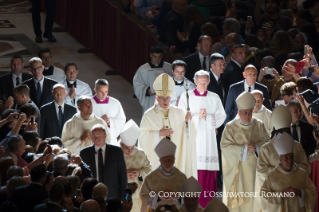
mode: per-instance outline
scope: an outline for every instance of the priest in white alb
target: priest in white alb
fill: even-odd
[[[131,119],[124,126],[120,134],[120,145],[122,150],[124,154],[124,158],[126,165],[127,171],[128,187],[136,191],[132,195],[133,206],[132,207],[131,212],[141,212],[138,204],[137,195],[138,194],[142,184],[142,181],[139,180],[139,178],[145,179],[147,174],[152,170],[152,167],[149,160],[147,156],[143,150],[135,146],[140,132],[140,130],[136,123]]]
[[[139,101],[139,102],[142,107],[143,111],[142,109],[143,115],[150,107],[154,106],[155,99],[156,95],[155,91],[153,87],[153,83],[158,76],[164,73],[171,75],[171,64],[166,62],[162,61],[163,55],[163,48],[160,46],[152,46],[150,54],[151,61],[139,67],[134,76],[133,80],[133,84],[134,92]]]
[[[224,192],[232,192],[235,194],[240,194],[240,192],[258,192],[261,188],[255,183],[258,183],[258,179],[256,175],[257,157],[258,156],[260,147],[270,139],[266,128],[263,122],[256,118],[252,117],[253,110],[256,100],[252,94],[245,91],[238,96],[236,100],[239,118],[236,118],[226,124],[221,140],[222,160],[222,165],[224,184]],[[258,212],[261,208],[259,198],[252,196],[238,195],[235,197],[229,196],[224,198],[223,200],[227,207],[233,212]]]
[[[271,140],[262,146],[259,152],[257,163],[257,171],[259,179],[260,185],[262,186],[266,178],[270,171],[274,169],[279,163],[278,158],[278,154],[274,147],[274,139]],[[291,134],[290,131],[291,120],[292,120],[291,114],[287,107],[283,105],[280,105],[275,108],[272,113],[271,118],[272,125],[274,126],[276,136],[279,133],[288,132],[286,133]],[[306,155],[302,146],[299,142],[295,141],[294,150],[294,160],[297,165],[304,170],[310,175],[311,168]]]
[[[172,64],[172,69],[173,79],[175,83],[175,88],[171,96],[171,101],[170,99],[171,104],[178,106],[179,100],[181,96],[184,92],[193,90],[196,87],[193,82],[185,78],[185,73],[187,69],[187,65],[184,61],[180,60],[175,60]]]
[[[203,212],[204,209],[200,206],[198,201],[199,201],[200,194],[202,191],[202,187],[198,181],[193,177],[191,177],[187,179],[181,187],[181,191],[183,195],[182,200],[182,206],[179,211],[180,212]]]
[[[187,116],[190,120],[191,118],[190,113],[186,113],[186,111],[171,104],[170,101],[170,96],[174,90],[175,84],[172,78],[166,74],[162,74],[156,78],[153,86],[157,95],[156,100],[159,103],[147,110],[142,118],[140,126],[141,132],[139,138],[138,147],[144,150],[152,164],[153,169],[156,169],[159,165],[159,159],[154,150],[160,140],[166,137],[177,146],[176,153],[176,159],[175,166],[181,171],[186,174],[187,177],[193,176],[197,179],[197,171],[196,164],[192,164],[194,152],[194,149],[190,149],[191,141],[194,143],[194,139],[189,139],[186,121]]]
[[[95,89],[94,87],[95,94],[92,98],[93,113],[98,117],[102,118],[106,123],[108,127],[108,130],[111,134],[111,144],[118,145],[117,139],[125,123],[126,119],[121,103],[116,99],[112,97],[108,96],[109,88],[109,84],[107,80],[103,79],[98,79],[95,83]]]
[[[278,133],[274,140],[273,144],[278,154],[279,162],[274,169],[270,171],[261,189],[261,196],[263,212],[313,212],[315,207],[316,199],[316,188],[315,186],[309,177],[308,173],[294,162],[294,145],[297,143],[293,140],[292,136],[285,132],[282,134]]]
[[[208,204],[204,210],[203,212],[229,212],[229,210],[223,202],[221,201],[216,197],[214,197]]]
[[[194,80],[197,87],[187,93],[183,93],[180,99],[179,106],[185,110],[189,107],[193,119],[190,122],[191,131],[196,131],[196,146],[194,150],[196,149],[196,158],[198,174],[198,180],[204,191],[217,191],[217,172],[219,168],[218,151],[216,137],[216,130],[224,123],[226,116],[222,103],[218,95],[207,90],[207,87],[210,81],[210,74],[206,71],[200,70],[195,73]],[[203,193],[200,198],[199,202],[202,207],[205,207],[211,199],[209,196],[205,197]],[[188,99],[186,98],[188,93]]]
[[[106,133],[107,135],[106,139],[106,143],[110,143],[110,134],[107,127],[105,121],[95,115],[92,111],[92,104],[91,97],[81,96],[77,101],[78,108],[79,112],[75,114],[72,118],[65,123],[63,127],[61,139],[64,147],[70,150],[74,154],[79,155],[81,150],[85,147],[92,145],[92,141],[91,130],[94,125],[99,124],[103,125],[106,129]]]

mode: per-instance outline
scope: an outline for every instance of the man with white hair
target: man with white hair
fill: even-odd
[[[93,109],[93,113],[98,117],[102,118],[106,123],[111,134],[111,144],[115,145],[119,144],[117,142],[117,138],[121,131],[121,130],[124,126],[126,119],[121,103],[116,99],[112,97],[108,96],[109,90],[109,84],[107,80],[103,79],[99,79],[95,81],[95,86],[94,90],[96,94],[91,98],[92,102]]]
[[[203,70],[195,72],[194,81],[197,87],[193,90],[187,93],[183,93],[180,99],[179,107],[185,110],[189,108],[191,113],[193,116],[189,124],[193,133],[197,134],[196,139],[196,144],[192,148],[196,155],[192,160],[196,160],[198,173],[198,180],[204,191],[217,191],[217,172],[219,169],[219,160],[216,136],[217,129],[224,123],[226,116],[221,100],[217,94],[207,90],[207,87],[210,82],[210,76],[208,72]],[[206,197],[202,194],[199,201],[201,206],[205,207],[211,199],[210,197]]]
[[[180,204],[178,200],[179,198],[176,192],[181,192],[181,187],[187,179],[184,173],[181,172],[178,168],[174,166],[175,160],[175,154],[177,147],[175,144],[166,138],[163,138],[158,144],[155,149],[155,151],[159,159],[161,165],[154,170],[149,173],[144,180],[140,191],[138,196],[140,211],[154,211],[159,207],[163,207],[166,205],[179,208]]]
[[[272,170],[277,166],[278,162],[278,154],[274,146],[274,140],[276,139],[271,139],[270,141],[263,145],[260,149],[257,161],[257,171],[260,185],[262,185],[270,172]],[[281,105],[276,107],[272,113],[271,118],[272,125],[274,126],[275,131],[275,135],[286,132],[286,133],[291,134],[290,126],[292,118],[290,112],[286,106]],[[306,155],[301,144],[297,141],[295,141],[293,153],[294,153],[294,161],[298,166],[306,171],[310,175],[311,169]]]
[[[190,156],[192,153],[189,138],[186,132],[187,127],[185,121],[187,117],[191,119],[190,113],[186,113],[183,109],[177,107],[170,103],[171,95],[174,90],[175,84],[172,78],[167,74],[160,74],[155,80],[153,86],[157,95],[156,99],[158,104],[147,110],[142,118],[140,126],[141,134],[140,132],[139,138],[138,147],[143,149],[151,162],[153,169],[156,169],[159,165],[158,157],[155,153],[154,150],[160,140],[166,137],[172,141],[177,146],[176,155],[176,167],[188,176],[188,177],[193,176],[197,177],[197,168],[191,164],[192,159]]]
[[[83,160],[90,168],[93,174],[93,177],[97,179],[99,182],[103,183],[107,186],[108,190],[108,197],[117,197],[123,200],[124,198],[124,191],[126,187],[127,183],[127,176],[126,167],[124,159],[123,153],[120,147],[116,146],[106,143],[106,139],[109,135],[107,133],[107,126],[100,124],[96,124],[89,129],[91,129],[92,139],[93,145],[89,146],[80,151],[80,156]]]
[[[142,184],[140,177],[144,179],[148,173],[152,170],[152,166],[147,156],[143,150],[135,146],[139,135],[140,134],[140,130],[136,123],[131,119],[124,126],[120,134],[120,145],[122,150],[124,154],[124,158],[126,165],[128,182],[127,187],[132,189],[132,199],[133,203],[134,203],[132,207],[131,212],[139,212],[140,210],[137,199],[137,194],[138,194]],[[134,189],[136,191],[133,193]]]
[[[42,108],[40,107],[52,101],[53,101],[52,90],[53,86],[59,82],[56,81],[46,77],[43,75],[44,67],[42,64],[42,60],[38,57],[34,57],[29,60],[29,70],[30,70],[33,76],[32,78],[22,82],[22,84],[26,84],[30,89],[30,97],[33,102],[35,102],[38,108]]]
[[[263,105],[263,103],[265,99],[262,91],[256,89],[250,93],[255,97],[256,101],[255,108],[254,106],[253,113],[253,117],[254,117],[262,121],[263,121],[270,136],[273,129],[273,126],[270,120],[270,119],[272,112],[273,111],[271,111]]]
[[[55,100],[41,107],[40,111],[42,119],[41,119],[40,138],[44,139],[49,138],[56,136],[61,137],[63,127],[66,121],[67,121],[72,118],[75,113],[77,112],[76,108],[64,102],[66,95],[66,93],[64,85],[60,84],[55,84],[53,87],[52,95],[54,99]]]
[[[244,92],[237,97],[236,102],[238,109],[239,118],[236,118],[225,125],[225,129],[223,133],[221,142],[223,174],[225,187],[224,188],[224,192],[232,192],[236,193],[245,192],[256,192],[260,189],[255,187],[256,181],[256,169],[257,157],[260,147],[270,139],[266,128],[263,122],[256,118],[252,117],[253,110],[256,100],[250,92]],[[259,199],[252,197],[239,196],[235,199],[230,196],[226,196],[223,200],[225,204],[232,212],[236,212],[259,211],[255,208],[261,209]]]
[[[280,163],[269,173],[261,189],[261,196],[263,211],[266,212],[294,212],[307,211],[311,212],[314,211],[316,200],[316,188],[315,186],[309,177],[308,173],[294,162],[294,146],[296,143],[292,137],[292,136],[285,132],[282,134],[278,133],[274,140],[273,144],[278,154]]]
[[[81,96],[77,101],[78,108],[79,112],[75,114],[72,118],[67,121],[64,126],[62,131],[62,135],[61,139],[64,147],[69,149],[73,154],[79,154],[81,149],[88,146],[92,145],[92,139],[90,131],[95,124],[99,124],[103,125],[106,129],[107,136],[105,141],[110,144],[110,134],[107,129],[107,126],[104,120],[96,116],[92,111],[92,102],[90,97],[85,96]]]

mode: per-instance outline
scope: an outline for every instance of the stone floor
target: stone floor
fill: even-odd
[[[106,70],[113,69],[109,65],[102,61],[99,57],[92,53],[78,54],[77,50],[84,47],[77,40],[67,33],[65,32],[53,33],[58,42],[56,43],[50,43],[43,39],[44,42],[40,44],[34,42],[35,37],[32,25],[31,13],[23,12],[19,13],[1,13],[1,17],[0,20],[7,20],[16,27],[14,28],[0,28],[0,71],[9,71],[10,56],[15,53],[20,53],[23,57],[26,66],[28,65],[28,61],[31,57],[36,56],[39,48],[46,47],[51,50],[53,58],[53,63],[64,64],[71,61],[77,63],[79,70],[78,78],[83,81],[89,84],[93,90],[95,80],[99,78],[106,78],[110,83],[109,95],[117,99],[121,102],[127,118],[127,120],[132,119],[139,125],[142,114],[142,109],[138,102],[138,100],[133,98],[133,92],[132,83],[127,81],[119,75],[105,75]],[[45,17],[45,13],[41,13],[42,23],[44,23]],[[55,23],[54,27],[59,27],[59,25]]]

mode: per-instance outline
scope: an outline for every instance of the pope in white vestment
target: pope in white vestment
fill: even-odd
[[[141,66],[136,72],[133,79],[133,84],[134,92],[139,101],[139,102],[142,107],[143,115],[150,107],[154,106],[155,98],[156,98],[155,91],[153,87],[153,84],[156,78],[160,75],[164,73],[171,75],[171,64],[163,61],[161,61],[162,55],[163,53],[152,52],[152,49],[150,54],[151,58],[151,61]],[[160,59],[157,58],[160,57]]]
[[[109,83],[104,79],[99,79],[95,81],[95,86],[94,90],[96,94],[92,97],[92,100],[93,112],[96,116],[101,118],[106,122],[108,126],[108,130],[109,130],[112,136],[111,137],[111,144],[116,145],[118,145],[117,138],[119,135],[121,131],[124,126],[126,119],[121,103],[116,99],[112,97],[108,96],[109,88]]]
[[[143,150],[135,146],[140,132],[139,128],[133,120],[129,120],[125,125],[122,130],[120,134],[120,145],[124,154],[124,159],[126,164],[127,170],[128,187],[137,187],[135,191],[132,195],[133,206],[132,207],[131,212],[140,212],[140,208],[138,203],[137,196],[141,187],[142,183],[139,179],[140,175],[144,180],[148,173],[152,170],[152,166],[147,156]]]
[[[277,134],[273,144],[279,156],[280,163],[276,165],[275,169],[270,171],[261,189],[261,193],[262,207],[264,212],[313,212],[314,210],[316,199],[316,188],[315,186],[309,177],[308,173],[297,165],[294,161],[294,146],[296,143],[288,133],[284,132],[283,134]]]
[[[159,159],[154,150],[161,139],[167,137],[176,145],[175,163],[176,167],[188,177],[193,176],[197,179],[197,171],[196,164],[192,163],[192,159],[191,155],[195,152],[190,149],[191,144],[188,138],[187,129],[185,118],[188,113],[182,109],[170,104],[170,96],[174,89],[174,83],[171,77],[166,74],[162,74],[154,81],[154,88],[157,94],[157,98],[158,104],[147,110],[142,118],[140,126],[141,132],[139,138],[138,147],[144,150],[148,157],[154,169],[156,169],[159,165]]]
[[[263,184],[269,172],[275,168],[279,162],[278,159],[278,154],[274,147],[274,139],[271,139],[270,141],[262,146],[259,152],[259,156],[257,162],[257,171],[259,179],[260,185],[264,185]],[[271,117],[271,121],[276,131],[276,134],[286,132],[290,132],[291,119],[292,119],[290,112],[285,105],[280,105],[275,108],[273,112]],[[295,141],[293,152],[294,154],[294,160],[297,165],[301,168],[305,170],[310,176],[311,169],[308,160],[303,148],[299,142]]]
[[[206,90],[210,81],[208,72],[202,70],[195,73],[194,81],[197,86],[197,88],[188,92],[189,99],[187,101],[186,93],[182,94],[179,104],[179,107],[187,110],[189,104],[190,111],[193,117],[191,122],[192,128],[190,129],[196,131],[196,157],[192,159],[197,161],[198,178],[199,182],[202,186],[204,191],[217,191],[217,171],[219,170],[218,151],[216,137],[216,129],[224,123],[226,116],[222,103],[218,95],[212,92]],[[200,204],[203,208],[208,204],[212,197],[204,197],[203,194],[200,198]]]
[[[221,141],[222,159],[224,187],[224,192],[231,192],[236,195],[235,197],[231,196],[224,196],[223,200],[227,207],[233,212],[259,212],[261,208],[259,198],[251,196],[240,195],[240,192],[258,192],[260,189],[256,175],[257,157],[259,149],[263,144],[269,140],[269,135],[263,122],[252,117],[252,113],[256,100],[252,94],[248,92],[244,92],[237,97],[236,102],[238,109],[239,118],[236,118],[228,123],[227,124],[223,133]]]
[[[187,179],[185,175],[179,169],[174,166],[175,158],[175,153],[177,148],[175,144],[168,139],[164,138],[159,143],[156,147],[155,151],[158,156],[161,165],[154,170],[149,173],[144,180],[140,191],[138,195],[138,199],[141,212],[145,212],[154,211],[157,207],[161,207],[167,205],[174,205],[178,208],[180,208],[179,198],[177,192],[181,192],[181,187]],[[174,194],[170,194],[167,192],[175,192]],[[170,196],[170,198],[166,198],[166,194]]]
[[[61,139],[64,147],[68,149],[74,154],[79,155],[81,149],[88,146],[92,145],[91,129],[95,124],[99,124],[103,125],[106,129],[107,133],[106,142],[110,143],[110,134],[107,126],[104,120],[96,116],[92,112],[92,103],[90,97],[83,96],[79,98],[78,103],[81,103],[78,107],[79,112],[75,114],[72,118],[65,123],[63,128],[62,133]]]

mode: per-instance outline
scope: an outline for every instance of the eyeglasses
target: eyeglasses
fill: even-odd
[[[31,68],[30,66],[30,69],[34,71],[38,70],[42,70],[42,65],[40,66],[35,68]]]
[[[42,59],[46,59],[45,60],[53,58],[51,57],[53,56],[49,56],[45,57],[42,57]]]

